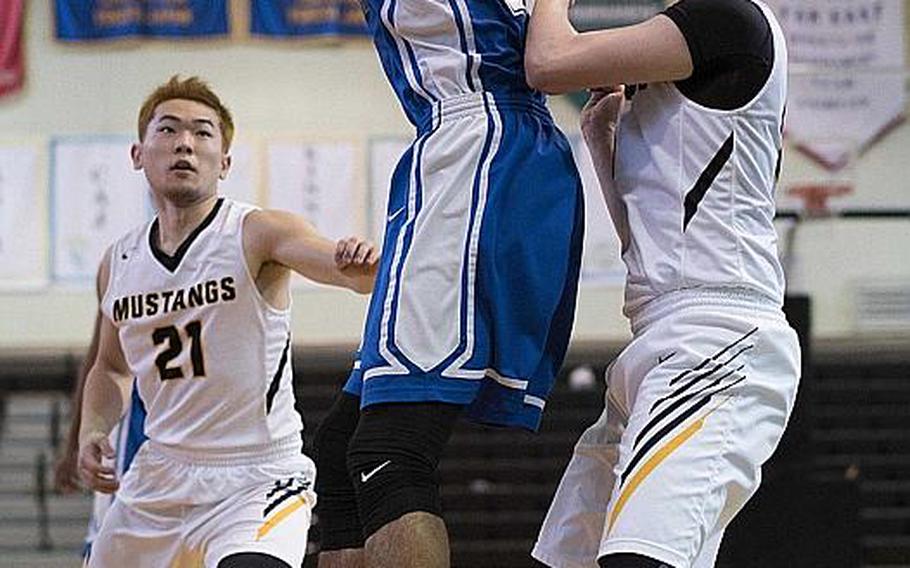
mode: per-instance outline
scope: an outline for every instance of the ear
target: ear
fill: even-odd
[[[219,174],[219,180],[225,180],[229,172],[230,168],[232,164],[232,156],[228,154],[223,154],[221,161],[221,170]]]
[[[143,166],[142,165],[141,156],[142,158],[141,146],[138,142],[131,145],[130,153],[132,162],[134,170],[141,170]]]

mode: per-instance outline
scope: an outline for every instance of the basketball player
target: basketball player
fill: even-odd
[[[624,84],[628,87],[597,90],[582,114],[582,128],[620,241],[627,272],[624,313],[629,317],[634,338],[608,369],[606,407],[599,420],[581,436],[543,525],[532,555],[552,567],[680,568],[712,566],[725,527],[755,491],[760,481],[760,469],[780,440],[795,400],[800,368],[797,338],[782,314],[784,280],[776,246],[773,193],[779,161],[787,75],[787,54],[780,26],[766,5],[748,0],[682,0],[640,26],[577,34],[567,20],[567,0],[538,0],[529,35],[527,67],[531,84],[550,92]]]
[[[291,378],[289,277],[292,270],[312,279],[366,293],[371,290],[378,258],[372,245],[355,237],[333,243],[322,237],[302,218],[285,212],[261,210],[218,196],[217,185],[228,174],[233,126],[231,114],[207,85],[197,78],[173,78],[150,94],[139,112],[139,141],[131,147],[134,168],[144,170],[158,213],[157,218],[116,241],[102,262],[99,281],[103,296],[98,355],[86,381],[80,437],[79,472],[88,486],[101,492],[119,491],[93,546],[88,566],[187,566],[263,568],[301,566],[314,498],[314,463],[301,453],[301,419],[295,410]],[[101,459],[114,457],[107,437],[124,410],[133,376],[148,412],[145,428],[148,439],[121,480]]]
[[[536,429],[556,372],[562,362],[573,320],[583,231],[583,194],[568,142],[553,123],[541,94],[528,88],[522,64],[528,13],[524,0],[407,0],[396,2],[364,0],[365,13],[382,65],[417,136],[392,175],[381,265],[368,313],[360,352],[347,385],[317,435],[317,466],[327,474],[319,477],[322,566],[448,567],[449,549],[435,475],[441,453],[459,416],[481,423]]]
[[[90,346],[82,362],[73,391],[71,406],[71,421],[67,439],[63,452],[55,465],[54,476],[54,486],[59,493],[68,494],[79,490],[80,484],[78,466],[78,438],[81,421],[81,410],[86,376],[97,355],[100,325],[103,314],[99,311],[96,315]],[[128,470],[137,451],[146,438],[144,433],[145,409],[134,383],[131,392],[131,398],[123,417],[111,433],[109,443],[115,450],[115,468],[117,476],[121,476]],[[83,549],[83,558],[86,562],[91,553],[91,548],[107,512],[114,499],[114,495],[97,492],[93,493],[93,503]],[[103,291],[97,290],[99,300]]]

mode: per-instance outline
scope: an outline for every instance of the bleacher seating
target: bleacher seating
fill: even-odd
[[[910,362],[880,363],[839,358],[817,361],[813,377],[804,383],[800,403],[811,405],[809,447],[786,456],[811,454],[799,466],[799,478],[833,488],[832,482],[849,479],[857,486],[861,559],[863,568],[910,568],[910,384]],[[559,477],[579,433],[597,417],[602,407],[602,390],[572,391],[562,376],[549,406],[539,435],[464,425],[459,426],[439,469],[447,522],[452,538],[454,567],[501,568],[538,566],[527,555]],[[48,495],[48,539],[41,535],[36,497],[38,455],[46,456],[45,484],[49,484],[53,449],[55,407],[61,411],[59,426],[68,421],[67,396],[60,391],[22,389],[22,385],[67,385],[74,363],[44,364],[34,367],[39,376],[32,382],[4,382],[10,367],[0,364],[0,385],[18,384],[16,392],[0,391],[6,407],[0,430],[0,567],[76,567],[89,508],[88,496],[64,497]],[[295,358],[298,389],[311,437],[346,373],[346,363],[337,357],[315,357],[301,351]],[[318,523],[312,534],[314,547],[318,545]],[[717,568],[734,568],[722,557]],[[576,357],[567,364],[567,370],[583,361]],[[771,467],[784,469],[788,464],[777,461]],[[305,565],[316,566],[313,554]],[[759,562],[755,566],[777,567]]]

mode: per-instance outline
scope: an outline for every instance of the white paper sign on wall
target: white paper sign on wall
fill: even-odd
[[[358,200],[354,186],[356,147],[350,143],[314,143],[273,141],[267,145],[268,167],[268,206],[293,212],[303,216],[324,236],[332,240],[363,233],[357,226],[362,202]],[[294,284],[299,285],[305,281],[301,278],[295,278]]]
[[[92,283],[102,256],[112,242],[131,229],[148,221],[152,212],[150,205],[147,181],[142,172],[133,169],[129,153],[131,140],[127,137],[95,137],[57,138],[52,143],[51,192],[51,249],[53,278],[60,282]]]
[[[39,198],[39,190],[36,186],[37,149],[30,147],[0,145],[0,289],[18,289],[40,286],[47,281],[46,248],[46,215],[42,207],[44,200]]]

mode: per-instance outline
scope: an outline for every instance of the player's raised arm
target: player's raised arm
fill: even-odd
[[[114,452],[109,443],[108,436],[123,414],[129,397],[132,376],[122,350],[117,329],[107,317],[102,317],[98,332],[98,348],[94,363],[86,378],[82,403],[81,424],[79,431],[79,472],[86,485],[93,490],[108,493],[116,491],[119,486],[114,469],[102,463],[103,458],[114,458]],[[106,290],[110,272],[109,258],[110,254],[106,253],[100,268],[98,280],[100,290]]]
[[[573,27],[568,16],[569,0],[536,0],[527,39],[525,61],[526,78],[531,87],[552,94],[607,85],[644,83],[681,80],[690,76],[693,69],[692,61],[685,38],[672,19],[664,15],[658,15],[640,24],[620,28],[579,33]]]
[[[244,222],[244,249],[250,269],[255,274],[262,265],[271,262],[284,266],[316,282],[347,288],[359,293],[368,293],[372,291],[379,258],[375,245],[359,237],[351,237],[333,242],[320,235],[312,225],[299,215],[277,210],[259,210],[250,213]]]

